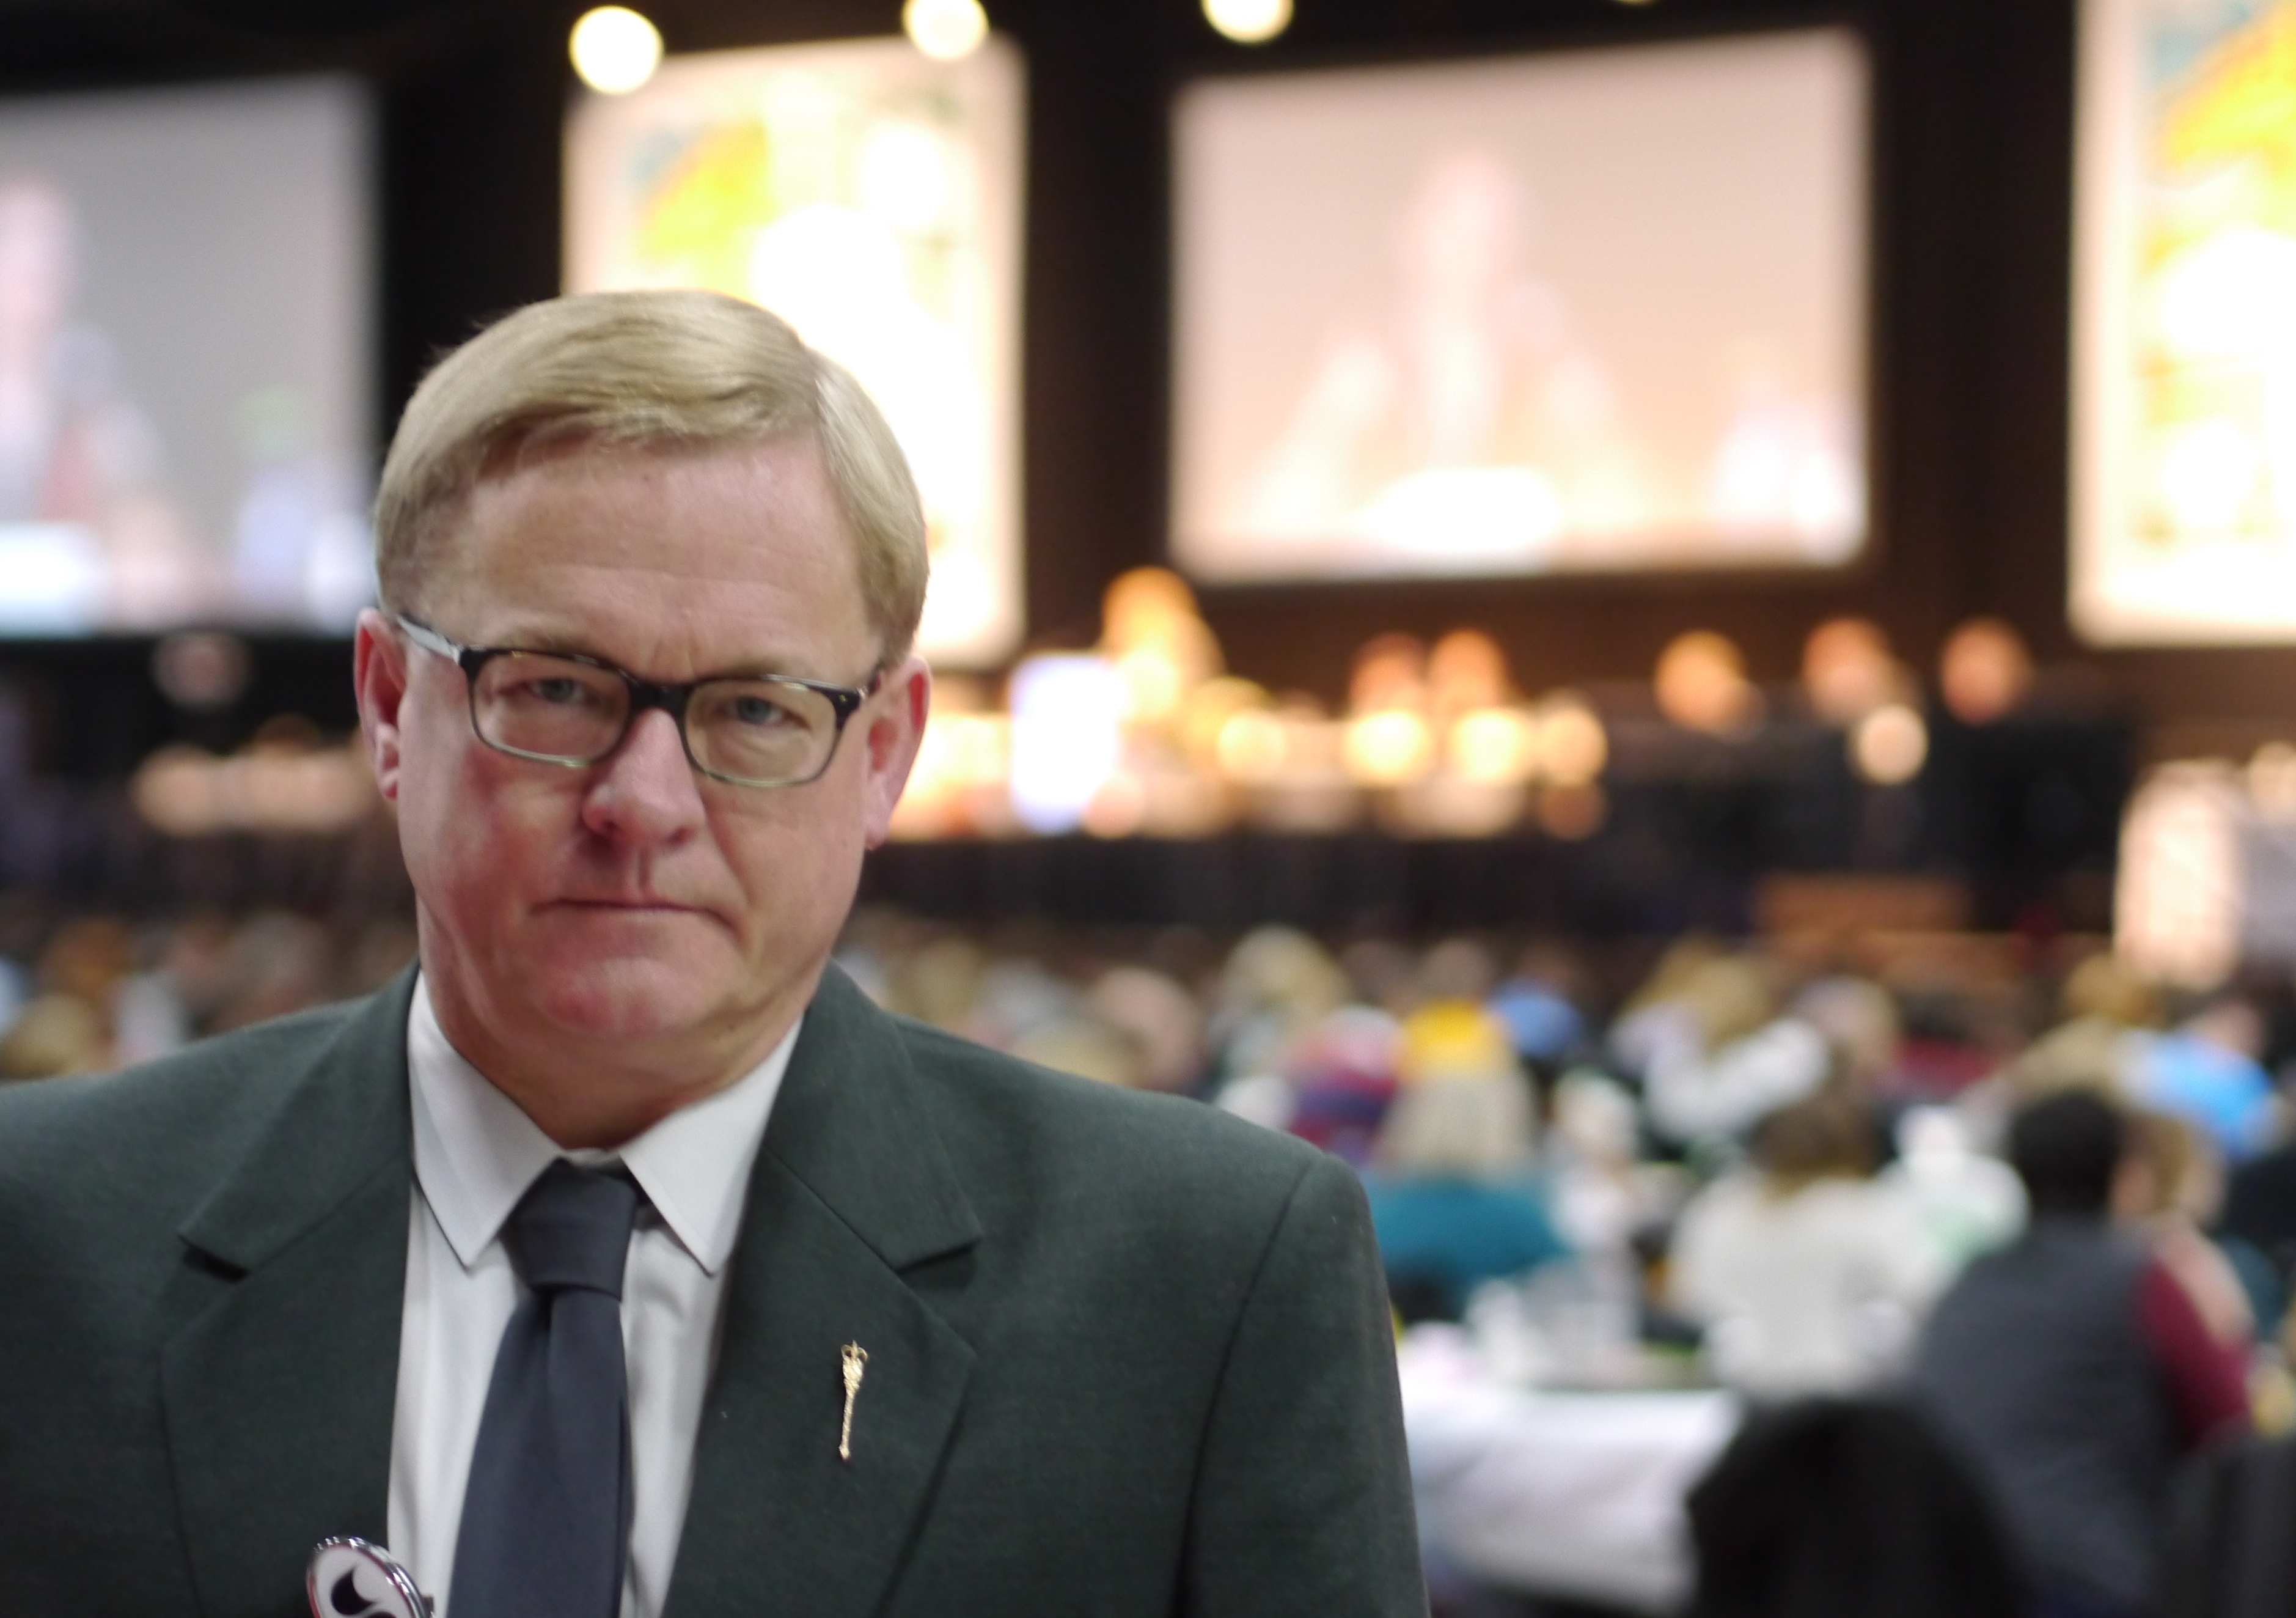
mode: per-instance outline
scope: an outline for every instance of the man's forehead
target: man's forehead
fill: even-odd
[[[589,653],[660,678],[770,669],[843,679],[854,652],[844,642],[873,634],[862,590],[857,550],[813,442],[789,437],[702,446],[619,444],[593,439],[539,446],[479,483],[439,533],[418,602],[446,630],[478,644]]]

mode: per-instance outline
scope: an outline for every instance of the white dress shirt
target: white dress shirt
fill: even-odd
[[[634,1516],[620,1618],[657,1618],[664,1604],[687,1505],[697,1431],[717,1348],[726,1271],[741,1225],[750,1173],[799,1031],[796,1027],[754,1071],[729,1088],[677,1111],[615,1153],[562,1150],[447,1043],[422,981],[418,981],[407,1023],[414,1164],[421,1195],[413,1198],[388,1502],[389,1548],[435,1603],[438,1618],[450,1618],[452,1573],[468,1472],[502,1335],[524,1292],[498,1236],[508,1216],[532,1182],[560,1155],[587,1166],[619,1160],[645,1194],[629,1250],[622,1306],[631,1427]]]

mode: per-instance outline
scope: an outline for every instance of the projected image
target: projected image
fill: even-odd
[[[2296,4],[2288,0],[2089,0],[2082,12],[2070,609],[2078,628],[2098,643],[2184,644],[2296,640],[2296,126],[2286,111],[2296,91]]]
[[[1172,551],[1183,566],[1210,581],[1844,563],[1866,538],[1864,423],[1865,74],[1856,42],[1830,31],[1463,64],[1271,76],[1192,86],[1175,110],[1177,278]]]
[[[952,663],[994,663],[1016,645],[1022,627],[1018,504],[1017,342],[1021,73],[1017,55],[996,39],[960,62],[937,62],[898,38],[701,55],[668,62],[645,88],[624,97],[587,97],[571,117],[567,151],[569,290],[697,285],[753,300],[789,319],[809,343],[849,366],[884,410],[917,476],[928,518],[933,571],[919,642],[926,655]]]
[[[370,598],[365,105],[349,84],[326,81],[0,101],[0,636],[160,629],[196,622],[340,630]]]

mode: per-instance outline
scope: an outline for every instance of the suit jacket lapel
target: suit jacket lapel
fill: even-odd
[[[697,1446],[694,1482],[666,1618],[750,1618],[773,1611],[843,1618],[875,1610],[931,1491],[962,1404],[974,1359],[972,1348],[908,1287],[901,1271],[975,1244],[981,1230],[918,1100],[916,1077],[892,1025],[832,966],[813,1003],[759,1154],[726,1300],[719,1363]],[[855,1404],[849,1462],[837,1455],[844,1400],[840,1350],[852,1343],[869,1355]]]
[[[209,1614],[299,1610],[304,1562],[318,1539],[348,1532],[383,1541],[412,1179],[405,1044],[412,971],[344,1022],[287,1087],[272,1121],[179,1229],[196,1256],[187,1270],[204,1306],[163,1346],[160,1370],[169,1447],[201,1606]]]

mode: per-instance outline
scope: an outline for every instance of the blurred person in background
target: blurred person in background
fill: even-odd
[[[2134,1109],[2125,1114],[2126,1152],[2114,1187],[2112,1211],[2117,1221],[2148,1239],[2155,1259],[2178,1280],[2214,1337],[2228,1348],[2245,1353],[2255,1345],[2259,1321],[2277,1321],[2280,1310],[2276,1281],[2259,1261],[2251,1276],[2242,1261],[2257,1255],[2227,1248],[2206,1233],[2220,1209],[2224,1187],[2222,1161],[2213,1139],[2182,1117]]]
[[[2249,1425],[2245,1352],[2217,1337],[2186,1289],[2143,1234],[2117,1228],[2110,1216],[2132,1142],[2123,1112],[2091,1089],[2073,1088],[2026,1105],[2011,1121],[2009,1159],[2025,1186],[2032,1220],[2015,1244],[1974,1261],[1939,1302],[1922,1338],[1914,1378],[1922,1398],[1991,1485],[2037,1592],[2042,1618],[2134,1618],[2152,1599],[2172,1474],[2180,1456]]]
[[[1838,1063],[1823,1030],[1798,1014],[1781,1014],[1768,970],[1751,956],[1719,954],[1676,965],[1685,952],[1678,947],[1613,1031],[1612,1045],[1630,1070],[1641,1073],[1649,1120],[1661,1138],[1685,1148],[1727,1143],[1778,1107],[1809,1094],[1833,1074]]]
[[[1423,1078],[1405,1088],[1389,1112],[1365,1183],[1392,1302],[1405,1320],[1461,1318],[1473,1289],[1488,1281],[1514,1277],[1570,1254],[1529,1178],[1534,1129],[1529,1087],[1520,1075],[1503,1070]]]
[[[1669,1302],[1678,1311],[1706,1325],[1709,1359],[1723,1382],[1767,1398],[1849,1392],[1876,1384],[1900,1367],[1916,1325],[1943,1282],[1943,1265],[1923,1236],[1910,1199],[1872,1179],[1875,1154],[1871,1123],[1841,1088],[1830,1086],[1768,1114],[1754,1128],[1750,1143],[1751,1170],[1726,1174],[1693,1196],[1677,1223],[1668,1264]]]
[[[2207,1137],[2213,1158],[2243,1162],[2276,1143],[2282,1129],[2282,1110],[2269,1077],[2259,1060],[2265,1030],[2255,1007],[2240,996],[2226,994],[2203,1003],[2176,1027],[2164,1033],[2133,1032],[2128,1036],[2128,1096],[2135,1105],[2188,1121]]]
[[[0,177],[0,540],[14,538],[46,548],[22,552],[24,579],[44,572],[26,563],[64,559],[92,566],[102,581],[93,615],[108,624],[137,627],[194,618],[217,604],[216,560],[193,542],[175,504],[163,493],[164,452],[152,421],[125,395],[115,346],[103,333],[74,318],[78,279],[79,232],[72,202],[62,187],[43,175],[19,173]],[[88,604],[18,597],[22,581],[0,576],[0,602],[20,610],[85,612]]]

